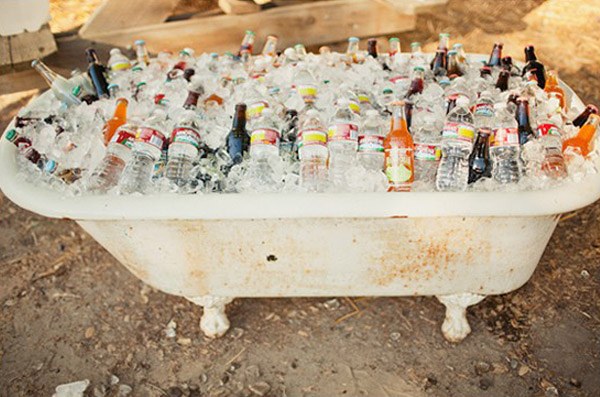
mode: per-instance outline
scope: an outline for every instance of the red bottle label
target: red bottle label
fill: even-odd
[[[354,124],[334,124],[328,128],[328,137],[329,141],[357,141],[358,137],[358,126]]]
[[[121,144],[129,148],[131,148],[135,139],[135,134],[131,131],[121,128],[119,128],[112,137],[110,141],[110,143],[116,143]]]
[[[279,146],[280,134],[278,131],[271,129],[257,129],[252,131],[251,136],[251,145],[266,145]]]
[[[519,141],[518,130],[515,128],[500,128],[494,129],[491,141],[491,147],[515,146],[519,146]]]
[[[156,147],[160,150],[162,150],[166,140],[165,136],[159,131],[151,128],[143,127],[138,130],[136,137],[136,141],[144,142]]]
[[[552,123],[543,123],[538,125],[537,130],[540,137],[548,135],[554,135],[560,137],[561,135],[560,131],[556,125]]]
[[[441,157],[441,148],[437,145],[422,143],[415,143],[415,160],[424,161],[439,161]]]
[[[200,134],[195,130],[190,128],[184,127],[175,128],[172,132],[170,142],[173,143],[184,143],[189,144],[195,147],[195,148],[199,148],[200,142]]]
[[[380,135],[358,135],[358,151],[360,152],[367,153],[384,152],[384,141],[385,137]]]

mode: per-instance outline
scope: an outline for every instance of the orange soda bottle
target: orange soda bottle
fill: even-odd
[[[107,121],[103,128],[104,141],[107,146],[108,144],[118,128],[126,122],[128,101],[124,98],[118,98],[114,114],[112,118]]]
[[[392,118],[390,131],[384,141],[385,169],[385,173],[388,179],[388,192],[410,191],[411,184],[414,180],[414,142],[408,130],[405,109],[405,105],[404,101],[396,101],[391,104],[392,108]]]
[[[558,81],[558,76],[556,71],[552,70],[547,72],[547,76],[545,85],[544,90],[547,94],[555,93],[560,102],[560,107],[565,111],[567,110],[566,97],[563,89],[559,86]]]
[[[568,147],[572,147],[579,150],[582,156],[587,156],[592,149],[592,142],[594,138],[596,132],[600,123],[600,116],[591,113],[586,123],[579,130],[578,134],[568,139],[563,142],[563,153]]]

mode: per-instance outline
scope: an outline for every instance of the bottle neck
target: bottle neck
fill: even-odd
[[[587,121],[578,133],[578,137],[586,141],[590,142],[594,137],[600,123],[600,117],[595,117],[591,115],[590,116]]]
[[[121,98],[117,100],[117,102],[113,118],[124,120],[126,120],[127,112],[127,107],[128,103],[126,99]]]
[[[44,78],[48,85],[52,86],[53,82],[58,79],[58,74],[53,71],[40,61],[38,61],[33,64],[34,69],[39,72],[42,77]]]
[[[196,108],[199,100],[200,94],[200,93],[192,91],[188,91],[188,95],[184,104],[184,108]]]
[[[405,107],[403,103],[393,105],[392,114],[391,127],[390,132],[401,130],[407,130],[407,123],[406,112]]]
[[[236,107],[236,112],[233,119],[232,128],[233,131],[245,132],[246,130],[246,107]]]
[[[378,57],[377,45],[377,41],[375,40],[369,40],[368,43],[368,53],[371,57],[376,58]]]
[[[525,49],[526,61],[528,62],[537,60],[533,47],[528,47]]]

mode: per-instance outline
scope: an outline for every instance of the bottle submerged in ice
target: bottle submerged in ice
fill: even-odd
[[[346,172],[354,163],[356,158],[358,138],[358,117],[350,108],[350,101],[345,98],[338,100],[335,114],[333,116],[328,128],[328,145],[330,157],[329,164],[329,177],[333,185],[338,189],[343,190],[346,186]]]
[[[320,117],[319,112],[315,109],[309,109],[306,113],[301,121],[298,137],[298,151],[300,163],[300,185],[310,192],[320,192],[324,191],[327,185],[327,162],[329,154],[327,146],[327,131]]]

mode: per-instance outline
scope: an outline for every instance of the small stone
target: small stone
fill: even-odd
[[[126,397],[131,394],[133,389],[132,388],[131,386],[125,384],[121,384],[120,386],[119,384],[119,397]]]
[[[167,396],[170,397],[182,397],[183,395],[183,391],[178,387],[170,387],[167,391]]]
[[[37,364],[34,367],[34,368],[37,372],[38,371],[42,369],[44,364],[42,363],[44,362],[41,362]]]
[[[167,338],[175,338],[176,334],[177,323],[173,320],[170,320],[165,329],[165,334]]]
[[[112,374],[110,380],[110,386],[118,384],[120,381],[120,380],[116,375]]]
[[[337,310],[340,306],[340,301],[339,303],[338,299],[334,298],[323,303],[323,305],[326,309],[331,310]]]
[[[559,397],[559,393],[557,388],[553,386],[549,387],[545,390],[545,397]]]
[[[390,339],[393,341],[397,341],[401,339],[401,334],[398,332],[394,332],[390,333]]]
[[[106,389],[104,385],[100,385],[102,386],[95,387],[93,390],[92,396],[95,397],[105,397],[106,395]]]
[[[229,335],[232,339],[236,340],[242,337],[244,333],[244,329],[236,327],[229,331]]]
[[[480,389],[484,390],[488,390],[489,388],[493,386],[493,382],[491,378],[487,377],[482,377],[480,380],[479,385]]]
[[[521,365],[521,366],[518,371],[518,375],[522,377],[526,375],[526,374],[530,372],[530,368],[526,365]]]
[[[204,373],[202,373],[199,377],[200,382],[202,383],[206,383],[208,380],[208,376]]]
[[[248,388],[254,393],[259,396],[264,396],[268,393],[271,388],[271,386],[267,383],[263,381],[252,384]]]
[[[9,307],[13,306],[16,302],[16,301],[12,299],[8,299],[4,302],[4,306]]]
[[[429,390],[430,389],[438,383],[437,378],[431,375],[425,379],[425,383],[424,388],[425,390]]]
[[[480,375],[487,373],[491,370],[491,365],[488,363],[484,361],[480,361],[476,363],[475,362],[474,368],[475,366],[475,372],[478,376],[482,376]]]
[[[581,381],[575,378],[570,378],[569,383],[573,386],[577,388],[580,388],[582,384]]]
[[[300,330],[296,333],[299,335],[303,337],[308,337],[309,335],[308,333],[302,330]]]
[[[85,379],[85,380],[73,382],[66,384],[59,385],[55,389],[55,393],[53,397],[66,397],[79,396],[83,396],[83,394],[90,384],[89,380]]]
[[[587,279],[590,277],[590,273],[586,270],[582,270],[580,274],[582,278]]]
[[[85,339],[91,339],[95,334],[95,328],[90,326],[85,330],[85,334],[84,335]]]
[[[231,364],[228,371],[231,373],[232,373],[236,371],[242,366],[238,363],[235,363],[235,362]]]
[[[187,346],[191,345],[192,341],[191,338],[186,338],[180,337],[182,338],[178,338],[177,341],[178,344],[183,346]]]
[[[511,369],[515,370],[516,369],[518,368],[519,364],[519,362],[517,360],[513,359],[510,360],[510,365]]]
[[[244,372],[249,381],[253,381],[259,378],[261,373],[259,367],[256,365],[250,365],[248,366],[247,366]]]

